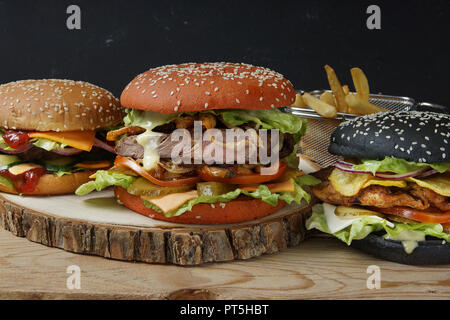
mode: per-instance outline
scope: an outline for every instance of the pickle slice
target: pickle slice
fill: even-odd
[[[193,186],[187,186],[165,187],[159,186],[142,177],[138,177],[128,188],[127,191],[132,194],[141,196],[143,195],[153,197],[159,197],[167,195],[173,193],[178,193],[188,191],[193,189]]]
[[[339,206],[335,209],[335,213],[337,217],[338,216],[343,219],[351,219],[360,216],[377,216],[384,219],[385,215],[381,213],[365,209],[358,207],[353,207]]]
[[[393,215],[388,215],[388,220],[400,223],[411,224],[416,224],[420,223],[420,222],[405,218]]]
[[[219,195],[227,193],[236,189],[237,187],[236,185],[228,184],[217,182],[199,182],[201,183],[197,183],[197,191],[199,196],[212,196]]]

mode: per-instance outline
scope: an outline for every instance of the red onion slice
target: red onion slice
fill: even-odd
[[[432,169],[429,170],[419,175],[418,178],[423,178],[439,173],[439,171]]]
[[[116,153],[113,147],[102,141],[96,138],[94,139],[94,143],[93,145],[97,147],[101,148],[112,153]]]
[[[336,163],[341,166],[345,167],[349,167],[350,168],[354,166],[352,165],[354,164],[350,163],[340,160],[341,161],[337,161]]]
[[[413,177],[419,175],[427,170],[428,170],[428,166],[427,168],[422,168],[422,169],[407,173],[403,174],[388,174],[376,173],[376,177],[381,179],[392,180],[402,180],[409,177]]]
[[[34,146],[30,143],[18,149],[7,150],[2,148],[0,148],[0,152],[2,153],[9,154],[17,154],[22,153],[27,151]]]
[[[335,167],[340,170],[346,172],[354,173],[367,174],[371,174],[371,172],[367,171],[363,171],[351,169],[352,168],[347,166],[343,166],[340,164],[336,164]]]
[[[51,152],[64,156],[72,156],[77,155],[85,151],[75,148],[65,148],[63,149],[54,149],[50,150]]]
[[[422,174],[429,169],[428,167],[426,168],[422,168],[422,169],[407,173],[403,174],[392,174],[384,172],[378,172],[374,175],[378,178],[385,180],[402,180],[409,177],[413,177]],[[338,163],[334,166],[338,169],[345,172],[364,174],[372,174],[372,173],[368,171],[364,171],[354,170],[347,166],[344,166],[339,163]]]

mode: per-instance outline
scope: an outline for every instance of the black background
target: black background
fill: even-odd
[[[26,1],[0,0],[0,32],[2,45],[0,52],[0,82],[34,78],[65,78],[88,81],[106,88],[119,95],[127,83],[137,74],[155,66],[186,62],[221,61],[243,62],[268,67],[279,71],[292,81],[296,89],[311,90],[329,87],[322,66],[329,63],[336,71],[342,83],[351,83],[349,68],[359,66],[366,72],[373,92],[414,97],[418,100],[450,105],[449,80],[450,65],[449,61],[450,1],[218,1],[180,1],[56,0]],[[381,30],[370,30],[366,28],[367,8],[371,3],[381,6]],[[68,30],[66,26],[67,8],[72,3],[81,7],[81,30]]]

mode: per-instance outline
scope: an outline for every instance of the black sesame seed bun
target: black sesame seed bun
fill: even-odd
[[[0,126],[9,129],[43,131],[68,131],[93,130],[119,124],[122,120],[124,115],[119,102],[111,93],[104,89],[87,82],[55,79],[44,79],[42,80],[25,80],[8,83],[0,86]]]
[[[365,116],[341,123],[332,135],[329,149],[330,153],[346,157],[381,160],[386,156],[403,159],[415,162],[431,163],[450,162],[450,116],[445,114],[426,112],[410,111],[412,112],[381,113]]]
[[[246,64],[230,63],[188,63],[177,65],[170,65],[151,69],[139,75],[128,84],[121,95],[121,103],[125,108],[137,109],[162,113],[190,112],[217,109],[266,109],[277,108],[290,105],[295,101],[295,92],[291,83],[280,74],[269,69]]]

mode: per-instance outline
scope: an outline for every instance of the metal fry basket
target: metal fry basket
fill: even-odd
[[[331,119],[320,116],[314,110],[294,107],[285,107],[283,111],[301,116],[308,119],[308,124],[306,133],[300,143],[300,148],[299,152],[310,157],[319,164],[324,167],[334,164],[340,157],[330,154],[328,151],[331,135],[337,126],[343,121],[355,118],[356,115],[344,113],[338,113],[337,119]],[[392,111],[409,111],[413,109],[416,104],[415,100],[411,98],[376,94],[371,94],[369,100],[371,103]],[[318,97],[324,92],[330,90],[317,90],[309,93]]]

